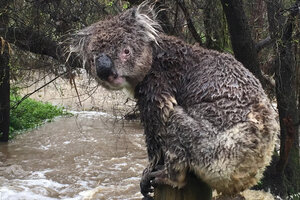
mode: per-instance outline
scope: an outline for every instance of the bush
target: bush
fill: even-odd
[[[23,130],[34,128],[42,124],[46,121],[51,121],[54,117],[69,114],[60,107],[54,106],[49,103],[45,103],[41,102],[28,98],[27,98],[17,107],[13,109],[11,109],[10,114],[10,139],[14,137],[17,133]],[[12,95],[10,96],[11,100],[11,107],[13,107],[14,106],[16,102],[20,101],[21,97],[16,95]]]

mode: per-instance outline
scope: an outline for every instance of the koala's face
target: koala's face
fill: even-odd
[[[90,54],[88,62],[90,63],[92,73],[102,85],[109,89],[119,89],[126,88],[130,90],[134,89],[137,83],[141,81],[149,70],[151,66],[152,56],[152,50],[149,42],[142,40],[134,30],[127,30],[122,27],[110,26],[113,27],[106,30],[102,30],[91,37],[91,40],[88,47]]]
[[[152,59],[152,49],[151,45],[157,35],[156,29],[160,26],[147,15],[141,13],[141,8],[133,8],[109,20],[99,22],[94,24],[78,33],[84,35],[78,42],[79,46],[76,51],[80,53],[91,68],[91,72],[98,82],[106,88],[116,90],[125,88],[132,92],[135,87],[145,76],[151,67]]]

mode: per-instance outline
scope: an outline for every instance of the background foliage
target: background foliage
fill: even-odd
[[[68,113],[62,108],[54,106],[49,103],[45,103],[33,100],[34,99],[26,98],[20,105],[14,109],[11,110],[10,115],[10,139],[14,137],[19,131],[21,131],[34,128],[42,124],[47,121],[51,121],[54,117],[63,115],[67,115]],[[11,102],[11,106],[12,108],[15,104],[15,103],[21,100],[21,96],[16,95],[12,95],[10,96]]]

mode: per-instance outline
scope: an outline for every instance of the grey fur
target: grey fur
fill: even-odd
[[[276,119],[276,113],[272,107],[258,80],[231,55],[187,44],[179,39],[161,33],[151,7],[144,4],[137,8],[133,8],[108,20],[98,22],[81,31],[76,35],[74,45],[70,50],[80,54],[85,62],[89,64],[97,80],[105,87],[111,89],[127,89],[134,93],[144,126],[149,160],[149,165],[145,171],[142,180],[159,165],[163,165],[162,173],[165,173],[160,180],[165,183],[182,188],[185,184],[185,176],[188,171],[192,171],[212,187],[223,194],[235,194],[254,185],[262,176],[265,167],[269,164],[274,147],[275,138],[279,128]],[[95,73],[94,58],[100,53],[106,53],[112,59],[122,84],[100,80]],[[130,49],[130,57],[122,58],[124,49]],[[147,192],[142,193],[147,196]]]

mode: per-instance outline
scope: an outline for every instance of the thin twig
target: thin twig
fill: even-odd
[[[71,75],[70,78],[71,84],[73,84],[76,92],[79,103],[82,108],[82,103],[81,102],[79,93],[77,89],[77,87],[74,76]]]
[[[22,99],[18,101],[15,105],[11,107],[11,109],[15,109],[26,99],[36,92],[45,87],[56,80],[57,79],[62,76],[68,73],[68,71],[65,72],[57,76],[53,79],[40,87],[33,91],[34,92],[29,93],[22,97]]]

